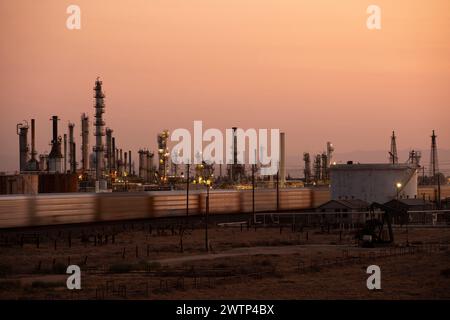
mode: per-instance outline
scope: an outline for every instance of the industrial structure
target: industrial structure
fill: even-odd
[[[81,116],[81,135],[82,139],[81,148],[81,154],[82,158],[81,162],[82,166],[82,173],[86,174],[90,167],[89,164],[89,119],[88,117],[84,112]]]
[[[232,127],[231,157],[233,162],[226,165],[227,175],[222,175],[222,163],[205,163],[201,152],[195,155],[200,164],[193,166],[187,165],[185,169],[170,161],[169,138],[169,130],[164,130],[157,135],[158,159],[154,162],[155,153],[145,147],[141,147],[136,153],[134,160],[132,150],[115,138],[115,132],[110,126],[106,127],[104,118],[105,108],[103,82],[97,77],[94,86],[94,122],[90,123],[88,113],[82,113],[80,129],[81,143],[81,162],[77,162],[77,151],[75,137],[76,124],[70,121],[61,136],[58,131],[58,116],[54,115],[51,119],[52,127],[51,148],[50,152],[37,153],[36,148],[35,133],[36,127],[35,120],[31,118],[31,149],[29,144],[28,135],[30,127],[27,121],[17,124],[16,130],[19,137],[19,174],[8,176],[3,179],[6,186],[0,186],[1,190],[8,193],[17,192],[95,192],[184,189],[189,189],[189,184],[197,184],[193,189],[202,189],[198,182],[207,175],[212,177],[217,165],[220,170],[219,176],[214,177],[214,187],[228,189],[272,188],[277,190],[281,188],[298,188],[305,187],[330,189],[330,198],[337,201],[352,200],[383,203],[395,199],[411,199],[424,195],[417,192],[418,173],[420,168],[423,175],[422,181],[427,183],[434,194],[433,199],[440,203],[442,178],[438,167],[436,133],[432,132],[429,176],[425,178],[425,171],[421,164],[421,152],[412,149],[406,162],[400,163],[397,152],[397,138],[393,130],[390,138],[389,163],[369,164],[354,163],[350,161],[345,164],[336,164],[333,157],[335,148],[329,140],[323,151],[313,154],[307,152],[303,153],[304,169],[304,180],[294,180],[286,173],[286,132],[280,132],[279,141],[279,160],[277,174],[269,177],[255,176],[256,165],[251,167],[251,174],[247,175],[245,164],[238,161],[238,127]],[[95,144],[90,153],[89,134],[95,135]],[[39,178],[23,178],[22,175],[37,175]],[[31,182],[36,185],[29,187],[24,185]],[[90,129],[91,124],[94,128],[92,133]],[[64,142],[64,152],[61,150]]]
[[[328,141],[326,144],[326,150],[321,153],[316,154],[312,160],[310,153],[306,152],[303,154],[304,168],[303,172],[304,174],[304,183],[308,185],[310,184],[317,185],[328,185],[330,182],[330,167],[332,163],[333,154],[335,149],[332,143]],[[313,161],[313,163],[310,162]]]
[[[397,164],[398,162],[398,158],[397,149],[395,132],[393,130],[392,132],[391,141],[391,145],[389,153],[390,164]]]
[[[28,162],[28,153],[29,149],[28,144],[28,131],[29,127],[27,122],[25,121],[22,123],[17,124],[16,129],[17,127],[17,133],[19,137],[19,168],[20,172],[21,172],[25,171],[27,160]]]
[[[356,164],[349,162],[346,164],[339,164],[331,166],[331,198],[335,200],[346,199],[359,199],[370,203],[375,202],[384,203],[395,198],[403,197],[408,198],[412,198],[417,197],[417,166],[408,164]]]
[[[94,93],[95,103],[94,107],[95,109],[95,131],[96,143],[93,149],[95,153],[95,166],[96,188],[101,189],[104,185],[103,179],[104,161],[104,155],[103,136],[105,135],[104,128],[105,123],[103,119],[103,113],[105,112],[104,97],[105,97],[102,90],[102,82],[97,78],[94,89],[95,95]]]
[[[164,130],[164,131],[159,134],[158,134],[157,138],[158,146],[158,154],[159,158],[158,169],[158,175],[160,183],[166,183],[167,181],[168,170],[169,164],[169,158],[170,152],[169,154],[168,144],[169,132],[168,130]]]
[[[25,169],[26,171],[31,172],[36,172],[40,169],[38,160],[36,159],[37,154],[35,146],[35,119],[31,119],[31,157],[26,164]]]
[[[51,151],[48,157],[48,171],[54,173],[63,173],[63,156],[61,152],[61,136],[58,136],[58,120],[59,120],[57,116],[52,116],[52,119],[49,119],[52,121],[53,133],[53,137],[51,143]]]

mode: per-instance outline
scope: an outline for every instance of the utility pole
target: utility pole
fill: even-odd
[[[278,213],[280,207],[279,206],[280,199],[279,198],[279,167],[278,165],[276,176],[276,208]]]
[[[252,164],[252,212],[253,216],[254,224],[256,224],[255,207],[255,168],[256,164]]]
[[[186,216],[190,215],[189,214],[189,193],[190,175],[190,165],[188,162],[187,166],[187,170],[186,187]]]
[[[205,219],[205,247],[207,252],[209,252],[209,248],[208,229],[208,224],[209,206],[209,186],[210,185],[206,184],[207,188],[206,202]]]

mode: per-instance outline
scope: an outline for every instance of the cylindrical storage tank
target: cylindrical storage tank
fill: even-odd
[[[331,198],[336,200],[343,199],[359,199],[370,203],[372,202],[385,203],[397,197],[404,198],[414,198],[417,194],[417,167],[409,164],[356,164],[351,163],[347,164],[332,165],[330,170],[331,174]]]

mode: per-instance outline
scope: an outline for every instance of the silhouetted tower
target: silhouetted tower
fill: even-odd
[[[310,154],[308,153],[304,153],[303,156],[304,166],[304,171],[305,183],[310,183],[311,181],[311,163]]]
[[[64,163],[63,165],[65,174],[67,171],[67,134],[64,134],[63,137],[63,153]]]
[[[390,153],[389,151],[390,159],[390,163],[393,164],[398,164],[398,157],[397,153],[396,138],[395,133],[396,132],[392,131],[391,142]]]
[[[81,116],[81,130],[82,144],[81,148],[82,158],[82,168],[83,172],[87,171],[89,168],[89,119],[88,117],[84,112]]]
[[[109,128],[106,128],[106,153],[107,165],[107,169],[110,175],[112,173],[113,167],[112,169],[113,163],[113,158],[112,139],[112,134],[113,130]]]
[[[115,137],[112,137],[112,169],[114,172],[117,171],[117,152],[115,140]]]
[[[433,129],[431,138],[432,138],[431,148],[430,161],[430,175],[432,178],[433,183],[436,183],[436,178],[439,173],[438,162],[437,145],[436,141],[437,135],[436,137],[435,132]]]
[[[128,175],[128,154],[125,150],[124,155],[124,176]]]
[[[103,137],[105,133],[103,129],[105,124],[103,120],[103,113],[105,112],[104,97],[105,97],[102,91],[102,82],[97,78],[94,89],[95,93],[94,95],[95,99],[95,120],[94,124],[95,128],[96,144],[93,150],[95,152],[96,176],[97,181],[101,180],[103,176],[104,162],[104,152]]]

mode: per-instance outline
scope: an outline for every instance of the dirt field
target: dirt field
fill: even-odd
[[[450,299],[450,228],[395,228],[395,246],[369,249],[356,246],[352,231],[311,229],[293,230],[289,227],[259,228],[209,226],[210,253],[205,251],[205,233],[203,229],[187,229],[183,236],[183,252],[181,252],[180,231],[177,227],[158,228],[147,223],[135,223],[112,228],[63,229],[58,230],[20,233],[0,233],[0,299],[359,299]],[[65,270],[70,263],[80,265],[82,290],[67,290]],[[369,291],[366,286],[366,267],[373,264],[380,265],[382,290]]]

